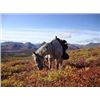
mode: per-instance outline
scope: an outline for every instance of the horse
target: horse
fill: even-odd
[[[52,65],[52,61],[55,61],[56,67],[58,70],[60,66],[61,67],[62,67],[63,57],[63,48],[57,37],[55,39],[48,43],[46,43],[43,45],[38,49],[34,52],[33,53],[32,55],[34,59],[36,66],[40,69],[38,70],[42,70],[44,66],[45,66],[44,61],[46,57],[46,55],[49,62],[49,68],[48,66],[49,70],[52,66],[50,65]],[[48,54],[50,59],[48,59],[48,56],[47,56]]]

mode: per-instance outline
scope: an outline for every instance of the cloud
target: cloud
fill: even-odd
[[[91,39],[87,39],[82,41],[77,41],[80,43],[92,43],[90,42],[96,43],[100,43],[100,37],[95,37]]]
[[[72,38],[71,37],[71,33],[69,32],[57,32],[53,34],[53,37],[57,36],[58,37],[62,39]]]
[[[26,28],[17,28],[19,29],[11,30],[4,30],[3,33],[3,40],[21,41],[25,41],[37,43],[39,42],[39,43],[44,41],[49,42],[57,36],[62,39],[68,40],[69,43],[80,43],[95,42],[100,42],[100,31],[89,30],[85,30],[69,29],[42,29]]]
[[[88,30],[73,30],[75,31],[71,31],[71,38],[69,38],[67,39],[69,43],[82,44],[86,44],[92,42],[96,42],[96,43],[100,42],[100,31]]]
[[[27,28],[16,28],[15,31],[25,31],[38,32],[63,32],[68,31],[66,29],[62,29],[52,28],[29,28],[25,27]]]
[[[65,32],[61,30],[60,31],[58,30],[59,31],[55,30],[51,30],[53,31],[49,30],[49,31],[45,30],[44,32],[43,28],[41,32],[39,28],[39,32],[38,30],[34,30],[33,28],[33,30],[29,30],[29,32],[26,28],[26,30],[20,30],[22,31],[18,30],[4,31],[3,35],[3,39],[5,40],[8,39],[12,40],[10,39],[14,40],[18,40],[16,39],[20,40],[24,40],[24,42],[26,38],[27,42],[29,40],[30,41],[31,40],[35,42],[36,41],[47,41],[47,42],[52,40],[52,39],[56,37],[54,36],[57,36],[62,39],[71,38],[71,33],[69,32]]]
[[[13,30],[10,31],[23,32],[45,32],[43,33],[47,32],[46,33],[48,32],[59,33],[63,34],[61,33],[67,33],[79,35],[84,34],[97,35],[99,35],[100,33],[100,31],[92,30],[88,30],[74,29],[67,29],[63,28],[65,29],[61,28],[60,29],[58,28],[31,28],[25,27],[27,28],[23,27],[18,27],[20,28],[16,28]],[[5,29],[5,31],[6,31],[6,30]]]
[[[89,40],[86,40],[86,42],[99,42],[100,44],[100,37],[95,37],[97,38],[93,38]]]

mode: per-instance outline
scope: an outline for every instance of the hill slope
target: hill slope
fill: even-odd
[[[96,86],[100,86],[100,47],[96,48],[91,48],[85,49],[87,48],[76,50],[68,51],[69,56],[70,54],[70,59],[64,61],[64,68],[57,70],[54,65],[53,68],[51,70],[47,70],[45,67],[42,71],[37,70],[37,69],[34,65],[34,61],[32,57],[30,56],[22,57],[14,56],[10,56],[2,59],[1,66],[1,86],[32,86],[47,87],[45,86],[52,87],[59,87],[57,86],[64,87],[68,87],[72,86],[77,87],[86,86],[84,87]]]

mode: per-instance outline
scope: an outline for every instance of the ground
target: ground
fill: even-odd
[[[9,56],[2,56],[1,63],[1,86],[4,87],[93,87],[91,86],[96,87],[100,86],[100,47],[96,48],[91,48],[83,49],[68,51],[70,58],[69,60],[65,60],[63,64],[64,64],[64,67],[58,70],[55,68],[53,68],[49,70],[45,68],[43,70],[39,71],[34,65],[34,61],[32,57],[33,56],[17,56],[13,55]]]

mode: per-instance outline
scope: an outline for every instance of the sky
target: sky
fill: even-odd
[[[100,14],[3,14],[1,15],[2,31],[2,41],[7,41],[24,42],[41,43],[44,41],[49,42],[57,36],[62,39],[65,39],[68,43],[79,44],[86,44],[92,42],[100,42]]]

